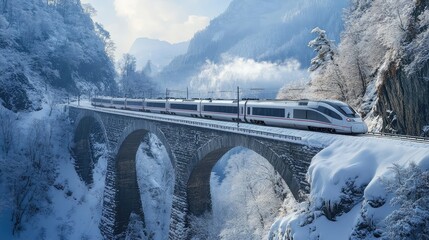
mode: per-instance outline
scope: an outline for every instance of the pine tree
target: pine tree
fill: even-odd
[[[312,72],[317,70],[318,69],[323,68],[321,69],[326,68],[326,66],[329,62],[334,60],[335,50],[335,48],[332,41],[327,38],[326,31],[323,30],[317,27],[310,32],[318,34],[317,38],[316,38],[308,43],[308,46],[312,48],[317,52],[317,56],[312,59],[311,61],[311,65],[309,69]]]

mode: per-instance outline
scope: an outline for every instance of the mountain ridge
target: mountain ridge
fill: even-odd
[[[137,61],[137,67],[140,68],[144,67],[146,63],[150,60],[152,65],[155,66],[155,71],[160,70],[165,66],[169,64],[172,59],[177,56],[185,53],[188,47],[189,43],[188,41],[176,43],[170,43],[166,41],[142,37],[136,39],[133,43],[129,51],[130,54],[135,56]]]

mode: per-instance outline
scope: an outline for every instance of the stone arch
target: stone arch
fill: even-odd
[[[133,212],[139,215],[144,225],[144,214],[142,209],[139,189],[137,181],[136,154],[143,138],[149,133],[155,134],[164,145],[166,149],[173,167],[175,169],[175,159],[168,145],[162,132],[157,128],[155,124],[147,121],[135,121],[125,128],[122,135],[119,139],[117,146],[113,153],[115,157],[114,164],[116,193],[115,196],[115,225],[114,234],[116,236],[124,233],[128,225],[130,216]]]
[[[92,173],[96,161],[91,144],[90,138],[90,134],[96,134],[100,141],[107,143],[107,137],[105,128],[103,123],[100,117],[97,113],[90,111],[86,111],[79,115],[75,122],[73,142],[71,146],[71,151],[75,160],[75,167],[78,174],[81,179],[88,185],[92,185],[93,179]]]
[[[226,136],[217,138],[212,140],[200,148],[199,148],[195,157],[190,167],[190,172],[188,172],[187,192],[188,208],[190,213],[196,216],[200,216],[206,212],[211,210],[210,177],[212,169],[219,159],[231,149],[237,147],[243,147],[251,150],[257,153],[266,159],[283,178],[291,191],[295,199],[299,201],[304,200],[304,196],[301,194],[299,182],[294,177],[292,168],[289,166],[284,157],[280,156],[271,148],[254,137],[242,135],[229,134]],[[284,143],[286,144],[297,145],[292,143]]]

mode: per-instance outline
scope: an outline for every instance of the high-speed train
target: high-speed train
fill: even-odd
[[[289,100],[241,100],[237,104],[237,100],[187,99],[134,99],[98,97],[90,99],[93,106],[140,111],[155,113],[176,115],[192,117],[231,121],[237,122],[237,121],[264,125],[302,129],[335,133],[356,134],[368,132],[367,126],[353,108],[343,102],[331,100],[318,101],[304,100],[299,100],[295,101]]]

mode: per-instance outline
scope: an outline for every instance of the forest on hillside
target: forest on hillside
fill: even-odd
[[[373,1],[353,0],[344,13],[344,20],[345,28],[341,35],[340,43],[335,43],[329,36],[329,32],[316,27],[312,32],[316,38],[309,42],[309,46],[315,50],[316,56],[311,60],[310,73],[310,84],[303,86],[286,86],[279,92],[279,97],[294,98],[337,99],[348,103],[357,109],[366,120],[371,130],[401,134],[429,136],[429,101],[427,101],[429,93],[429,29],[429,1],[410,1],[406,0],[392,1],[377,0]],[[301,89],[296,91],[291,89]]]
[[[86,5],[82,6],[79,0],[0,0],[0,100],[3,106],[14,111],[41,110],[43,102],[49,101],[44,97],[50,95],[54,91],[62,93],[64,97],[68,93],[77,95],[89,91],[97,91],[113,94],[117,89],[114,79],[115,73],[113,58],[114,46],[110,38],[110,34],[99,24],[94,24],[91,18],[92,8]],[[49,99],[55,98],[52,95]]]

